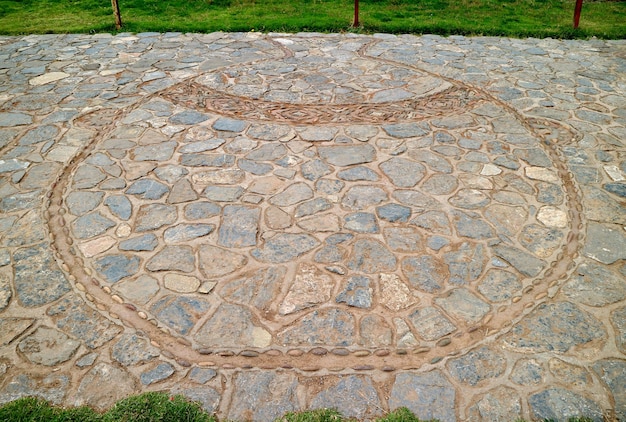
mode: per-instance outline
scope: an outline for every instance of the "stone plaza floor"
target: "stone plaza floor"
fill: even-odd
[[[0,37],[0,403],[35,394],[57,404],[107,408],[123,397],[146,391],[167,391],[189,397],[222,419],[270,421],[289,411],[331,407],[350,417],[368,419],[405,405],[419,417],[451,421],[507,421],[586,416],[598,421],[626,419],[626,41],[580,41],[392,35],[214,33],[210,34],[144,33],[137,34]]]

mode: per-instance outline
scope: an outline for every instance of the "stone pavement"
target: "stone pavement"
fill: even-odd
[[[587,416],[597,421],[626,419],[626,42],[376,35],[143,33],[139,34],[0,37],[0,404],[33,393],[58,404],[107,407],[120,398],[144,391],[171,391],[199,401],[222,419],[267,421],[293,410],[334,406],[345,415],[365,420],[405,405],[423,419],[500,421]]]

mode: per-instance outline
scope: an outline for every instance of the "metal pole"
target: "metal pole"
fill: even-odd
[[[356,28],[357,27],[359,26],[359,0],[354,0],[354,17],[353,24],[352,26]]]
[[[576,30],[579,26],[580,17],[582,8],[583,0],[576,0],[574,15],[574,27]]]
[[[116,28],[118,30],[120,30],[122,26],[122,23],[118,0],[111,0],[114,14],[115,18]]]

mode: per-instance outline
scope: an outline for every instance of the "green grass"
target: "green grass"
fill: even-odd
[[[219,31],[276,31],[289,32],[308,31],[339,32],[343,31],[401,33],[423,33],[530,37],[587,38],[593,36],[616,39],[626,38],[626,1],[587,0],[583,6],[580,28],[576,31],[572,27],[574,0],[360,0],[360,19],[362,26],[356,30],[350,27],[353,14],[353,0],[119,0],[124,27],[123,31],[135,32],[152,31],[208,32]],[[111,3],[103,0],[0,0],[0,34],[13,35],[36,33],[72,33],[115,32]]]
[[[66,408],[52,406],[44,400],[39,398],[27,397],[16,400],[0,406],[0,421],[7,422],[218,422],[215,417],[204,412],[197,403],[190,402],[181,396],[170,396],[164,393],[150,392],[121,400],[105,413],[99,413],[88,407]],[[288,413],[275,422],[349,422],[355,420],[343,416],[335,410],[326,409]],[[376,420],[376,422],[421,422],[408,408],[399,408]],[[591,422],[591,419],[583,418],[570,418],[568,422]],[[514,422],[524,422],[522,419]]]

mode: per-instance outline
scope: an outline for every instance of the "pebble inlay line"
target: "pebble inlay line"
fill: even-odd
[[[385,68],[388,86],[367,74],[368,85],[356,87],[366,105],[341,107],[348,92],[340,81],[316,91],[320,79],[291,93],[279,75],[265,75],[266,93],[281,93],[283,101],[259,99],[260,93],[239,92],[244,115],[235,114],[233,89],[245,90],[258,85],[258,80],[246,84],[245,76],[262,74],[262,63],[215,71],[160,93],[119,117],[106,110],[81,117],[83,126],[114,122],[66,168],[52,192],[47,219],[59,260],[78,290],[99,309],[146,333],[165,355],[184,365],[246,367],[277,368],[351,368],[355,371],[406,369],[440,361],[506,329],[551,293],[574,268],[582,233],[579,190],[559,156],[558,148],[572,140],[572,133],[554,122],[522,119],[504,105],[474,89],[407,66],[361,57]],[[420,111],[401,113],[396,123],[377,126],[364,124],[367,115],[380,124],[397,104]],[[411,83],[417,73],[428,80],[429,89],[418,94]],[[429,94],[473,100],[431,103]],[[207,80],[228,81],[221,91],[207,86]],[[498,117],[500,128],[489,126],[481,116]],[[308,102],[336,101],[332,111]],[[187,101],[182,93],[200,93],[200,99]],[[516,202],[534,211],[520,216]],[[325,88],[335,93],[331,99],[323,98]],[[147,119],[150,128],[136,123]],[[357,366],[348,357],[359,357]]]

